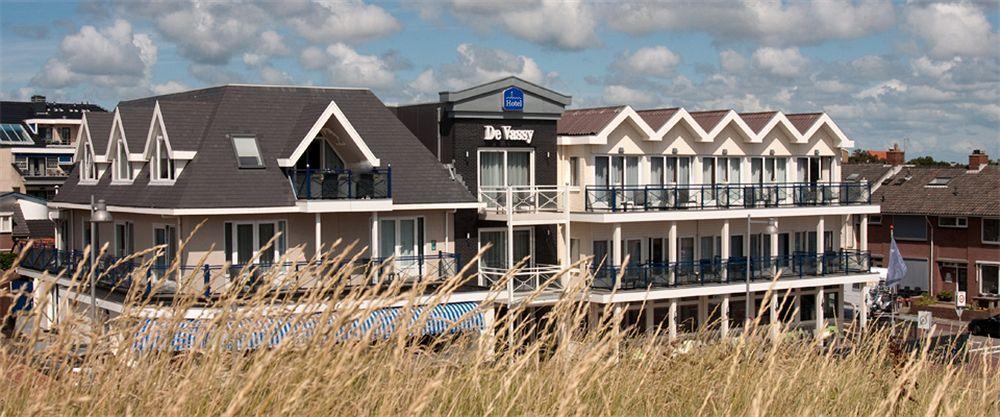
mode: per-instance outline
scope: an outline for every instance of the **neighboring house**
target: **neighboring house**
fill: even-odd
[[[478,230],[478,246],[494,245],[479,262],[480,284],[488,284],[506,268],[528,257],[511,290],[530,291],[565,265],[593,255],[592,309],[609,303],[628,311],[626,322],[648,328],[663,326],[672,335],[721,321],[723,330],[742,325],[745,314],[746,268],[748,259],[754,276],[750,288],[758,307],[775,273],[786,277],[777,283],[778,292],[792,289],[786,305],[800,307],[800,316],[788,319],[796,325],[817,327],[842,317],[842,285],[876,282],[877,276],[868,272],[868,251],[851,240],[845,216],[878,214],[878,206],[869,200],[868,184],[841,181],[841,151],[854,145],[825,114],[738,113],[728,110],[692,112],[676,108],[637,111],[628,106],[565,110],[569,97],[512,77],[461,91],[440,93],[440,102],[398,107],[395,112],[439,159],[453,169],[483,205],[477,215],[456,213],[457,236],[476,236],[461,230]],[[777,230],[765,232],[767,219],[776,219]],[[748,217],[754,221],[750,237],[745,234]]]
[[[18,249],[30,240],[34,240],[38,244],[53,244],[54,225],[48,218],[47,202],[43,199],[16,192],[0,193],[0,251],[10,251]]]
[[[30,102],[0,102],[0,191],[15,191],[47,199],[55,195],[59,186],[64,182],[73,162],[72,156],[84,114],[92,112],[106,112],[102,107],[85,103],[65,103],[47,102],[45,96],[33,96]]]
[[[903,292],[927,292],[932,293],[966,291],[969,301],[995,305],[1000,299],[1000,167],[988,164],[988,156],[978,150],[969,155],[969,164],[965,167],[920,167],[897,165],[885,168],[892,174],[882,178],[872,198],[882,206],[882,214],[871,218],[867,226],[869,246],[876,266],[886,266],[891,230],[894,235],[908,270],[900,287]],[[845,173],[857,174],[874,169],[871,165],[846,165]]]

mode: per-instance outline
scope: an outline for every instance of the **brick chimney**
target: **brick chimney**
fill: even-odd
[[[887,151],[886,156],[886,163],[893,166],[898,166],[903,165],[905,161],[904,154],[903,150],[899,149],[898,144],[893,144],[893,147]]]
[[[988,155],[981,150],[975,149],[969,156],[969,169],[973,170],[977,170],[982,166],[988,164],[989,160]]]
[[[35,95],[31,96],[31,102],[34,103],[45,103],[46,101],[46,97],[42,95]]]

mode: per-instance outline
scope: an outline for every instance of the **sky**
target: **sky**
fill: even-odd
[[[861,149],[885,149],[895,142],[906,149],[908,158],[926,155],[962,163],[972,149],[984,149],[993,159],[1000,156],[1000,0],[943,2],[871,0],[759,1],[593,1],[453,0],[390,2],[285,0],[281,1],[95,0],[72,2],[0,0],[0,99],[25,100],[36,93],[58,101],[90,101],[112,109],[118,101],[228,83],[312,85],[371,88],[388,105],[435,101],[439,91],[460,89],[512,74],[572,96],[574,108],[626,104],[635,108],[682,107],[692,110],[729,108],[739,111],[781,110],[787,113],[825,111]]]

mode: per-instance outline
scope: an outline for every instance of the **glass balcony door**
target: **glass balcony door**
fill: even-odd
[[[508,248],[507,241],[507,230],[494,229],[496,230],[481,230],[479,234],[480,247],[491,245],[490,249],[485,252],[480,261],[482,266],[505,269],[512,266],[508,261],[507,252]],[[530,227],[524,228],[515,228],[513,231],[513,261],[515,265],[527,256],[529,258],[523,267],[534,267],[534,262],[532,238],[532,231]]]
[[[422,217],[414,218],[384,219],[379,220],[379,256],[384,260],[390,257],[394,257],[392,263],[387,266],[391,275],[409,278],[419,278],[422,274],[422,265],[424,226]]]

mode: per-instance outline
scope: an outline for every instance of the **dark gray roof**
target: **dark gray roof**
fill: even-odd
[[[96,186],[78,186],[78,172],[75,168],[53,201],[87,203],[92,192],[112,205],[159,208],[206,208],[291,206],[295,201],[290,184],[277,164],[277,159],[288,157],[331,101],[335,102],[382,165],[392,167],[392,197],[395,204],[474,202],[474,198],[465,187],[451,178],[447,171],[370,90],[321,88],[229,85],[120,103],[120,107],[140,106],[149,107],[159,100],[168,136],[174,149],[198,152],[172,186],[149,186],[149,168],[142,169],[132,185],[110,185],[111,172],[106,172]],[[236,133],[255,134],[264,162],[264,169],[238,169],[229,135]],[[130,151],[137,151],[129,138]]]
[[[152,118],[153,110],[153,106],[141,105],[134,105],[130,106],[118,106],[126,142],[130,153],[140,153],[144,148]]]
[[[888,214],[943,215],[972,216],[1000,216],[1000,166],[990,165],[979,171],[969,171],[962,167],[905,167],[885,181],[873,194],[872,201],[881,206],[881,212]],[[927,187],[928,183],[936,177],[952,178],[945,186]]]
[[[105,110],[99,106],[85,103],[41,102],[30,102],[0,101],[0,122],[5,123],[19,123],[26,119],[38,118],[55,119],[80,119],[84,113],[95,112],[105,112]]]
[[[106,150],[109,139],[114,117],[112,113],[100,112],[93,112],[86,115],[88,129],[90,133],[91,141],[93,142],[96,154],[104,154]]]
[[[872,184],[873,189],[877,187],[884,176],[888,174],[894,167],[886,164],[870,163],[865,164],[846,164],[842,165],[842,173],[841,178],[845,181],[858,181],[865,180]]]

